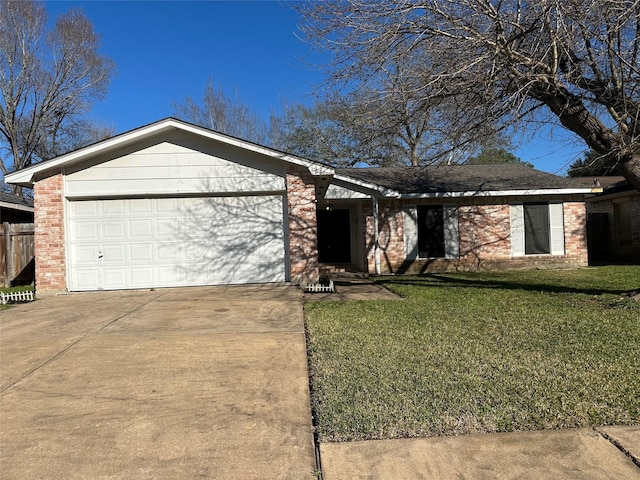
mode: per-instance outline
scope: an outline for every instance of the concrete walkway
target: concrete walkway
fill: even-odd
[[[149,291],[76,294],[48,298],[0,312],[0,479],[190,479],[194,478],[241,479],[267,478],[290,479],[312,478],[315,467],[301,293],[294,287],[214,287]]]
[[[556,431],[526,432],[417,439],[406,439],[322,444],[320,448],[324,480],[351,479],[416,479],[462,480],[531,479],[549,480],[566,479],[585,480],[622,479],[629,480],[640,479],[640,468],[624,453],[600,433],[591,429],[568,429]],[[610,427],[601,429],[605,435],[613,438],[628,451],[640,453],[640,427]]]

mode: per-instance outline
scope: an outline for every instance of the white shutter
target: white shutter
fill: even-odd
[[[522,203],[521,203],[510,204],[511,237],[511,254],[513,257],[520,256],[524,256],[525,251],[524,212]]]
[[[404,239],[405,258],[409,260],[416,260],[418,257],[418,232],[417,209],[416,205],[403,208]]]
[[[562,202],[548,204],[549,205],[550,235],[550,253],[553,255],[565,255],[564,234],[563,207]]]
[[[459,258],[459,242],[458,219],[458,210],[456,204],[448,204],[443,207],[444,238],[445,254],[445,258]]]

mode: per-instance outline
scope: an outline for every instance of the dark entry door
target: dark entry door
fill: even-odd
[[[318,250],[320,263],[351,263],[350,216],[350,211],[347,209],[335,209],[333,210],[318,210],[317,214],[318,234]]]

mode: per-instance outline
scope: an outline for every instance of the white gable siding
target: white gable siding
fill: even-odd
[[[285,190],[285,176],[284,165],[251,152],[240,152],[228,146],[220,146],[218,151],[205,150],[195,142],[180,141],[180,143],[164,142],[102,161],[95,162],[87,168],[66,171],[66,190],[67,197],[80,197],[146,195],[258,192],[273,192]]]
[[[351,199],[367,199],[371,197],[368,195],[348,189],[344,187],[332,184],[330,184],[325,195],[325,200]]]

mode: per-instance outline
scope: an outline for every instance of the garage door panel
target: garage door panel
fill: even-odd
[[[156,276],[155,283],[156,281],[157,286],[175,286],[180,285],[183,280],[180,275],[176,266],[173,265],[169,266],[160,266],[155,268]]]
[[[150,267],[129,267],[129,286],[136,288],[144,288],[154,284],[154,268]]]
[[[127,260],[126,250],[126,246],[125,242],[120,244],[107,244],[103,245],[101,252],[102,257],[100,259],[103,263],[108,264],[125,264]]]
[[[97,290],[101,288],[101,271],[97,268],[75,268],[72,273],[73,277],[72,277],[74,284],[80,286],[75,290],[81,290],[85,291],[92,290]]]
[[[159,243],[155,245],[156,257],[157,263],[164,263],[169,262],[173,264],[181,258],[180,251],[180,245],[177,243]]]
[[[128,200],[128,213],[132,215],[151,215],[153,212],[153,199],[134,199],[132,200]]]
[[[113,268],[104,268],[102,274],[103,272],[103,289],[109,290],[114,289],[120,289],[131,288],[127,283],[127,270],[123,267],[117,267]]]
[[[128,258],[130,262],[141,262],[149,264],[153,262],[153,243],[137,243],[135,244],[128,244]]]
[[[285,258],[283,216],[283,199],[281,195],[243,197],[180,198],[70,201],[70,242],[71,288],[76,290],[138,288],[236,283],[285,282]],[[76,276],[75,271],[84,266],[95,265],[96,269]]]
[[[107,200],[98,205],[101,207],[99,209],[102,217],[111,216],[124,216],[126,213],[126,200]]]
[[[76,261],[75,265],[96,265],[99,255],[99,250],[97,245],[78,245],[72,247],[72,256]]]
[[[71,241],[85,241],[96,242],[100,237],[99,233],[100,229],[100,224],[96,221],[89,220],[85,221],[76,221],[73,225],[71,229]]]
[[[156,206],[156,213],[161,214],[174,214],[180,212],[180,200],[182,199],[176,198],[164,198],[160,199],[157,199]]]
[[[124,240],[126,237],[126,228],[124,218],[119,220],[104,220],[101,222],[102,232],[102,238],[108,240]]]
[[[150,239],[154,237],[154,230],[153,225],[154,221],[151,219],[137,219],[128,221],[128,230],[130,238],[141,239]]]
[[[154,225],[155,229],[154,233],[156,238],[176,238],[176,232],[179,232],[179,218],[157,218]]]

